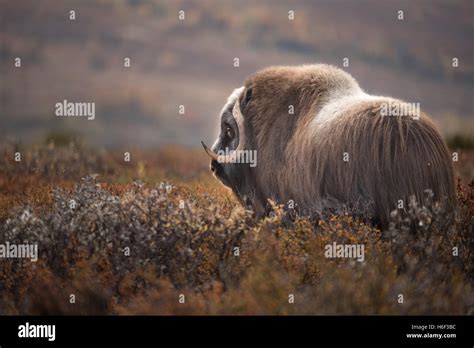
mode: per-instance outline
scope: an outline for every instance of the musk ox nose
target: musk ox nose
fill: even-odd
[[[211,160],[210,167],[211,171],[214,173],[215,173],[217,169],[218,163],[216,160]]]

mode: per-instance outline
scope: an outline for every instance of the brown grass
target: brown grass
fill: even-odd
[[[40,251],[39,261],[0,259],[0,314],[359,314],[472,314],[473,247],[474,183],[458,185],[459,208],[455,225],[444,226],[444,206],[434,203],[422,208],[414,202],[407,211],[393,216],[391,228],[383,232],[373,225],[365,212],[341,208],[310,217],[298,216],[276,205],[268,218],[256,220],[251,213],[241,208],[229,192],[208,175],[206,159],[197,151],[171,149],[155,152],[134,152],[131,163],[123,163],[121,152],[98,154],[94,151],[81,149],[87,161],[70,161],[69,176],[57,173],[47,164],[58,162],[37,158],[35,164],[43,169],[38,175],[27,166],[15,167],[7,147],[0,162],[0,242],[38,242]],[[324,256],[324,246],[333,243],[364,244],[366,260],[362,263],[347,259],[329,259]],[[123,256],[124,246],[131,247],[131,256]],[[98,177],[80,178],[95,171],[102,175]],[[67,208],[71,198],[78,203],[75,209]],[[295,294],[295,304],[288,303],[288,294]],[[69,303],[70,293],[76,296],[76,304]],[[459,256],[453,256],[452,247],[459,247]],[[185,294],[186,303],[179,303],[179,294]],[[404,295],[404,304],[397,303],[399,293]],[[464,168],[459,173],[471,173],[473,168]],[[468,160],[458,164],[472,163],[472,152]],[[235,247],[239,247],[240,255],[234,256]],[[32,213],[25,219],[24,210]],[[414,232],[406,227],[415,224]]]

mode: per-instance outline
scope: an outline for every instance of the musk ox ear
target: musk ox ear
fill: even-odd
[[[253,90],[252,86],[250,86],[246,88],[243,96],[241,100],[240,107],[241,110],[244,111],[251,99]]]

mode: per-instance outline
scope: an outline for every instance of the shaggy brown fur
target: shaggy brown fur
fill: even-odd
[[[387,103],[404,103],[400,100],[384,97],[373,97],[363,93],[355,80],[345,72],[329,65],[310,65],[294,67],[271,67],[258,72],[248,78],[245,83],[245,90],[240,97],[240,102],[251,93],[251,97],[241,110],[244,117],[244,129],[246,141],[245,149],[255,149],[258,153],[258,164],[256,168],[243,168],[234,164],[241,177],[234,185],[230,185],[243,202],[250,203],[257,212],[262,213],[269,198],[283,204],[292,199],[302,210],[318,210],[322,208],[326,199],[335,199],[341,202],[353,202],[363,199],[372,201],[375,206],[375,215],[385,227],[388,223],[390,210],[396,209],[398,201],[402,199],[406,208],[410,196],[415,196],[420,203],[424,201],[426,189],[432,189],[436,201],[446,197],[449,205],[455,207],[455,190],[452,160],[444,141],[427,115],[423,113],[415,120],[411,115],[382,117],[381,110]],[[288,113],[289,105],[294,105],[294,115]],[[343,161],[345,152],[349,157],[349,161]],[[328,112],[328,103],[334,103]]]

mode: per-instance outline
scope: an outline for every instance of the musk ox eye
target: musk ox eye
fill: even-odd
[[[227,127],[225,133],[225,134],[228,139],[232,139],[233,133],[232,134],[232,129],[229,127]]]

